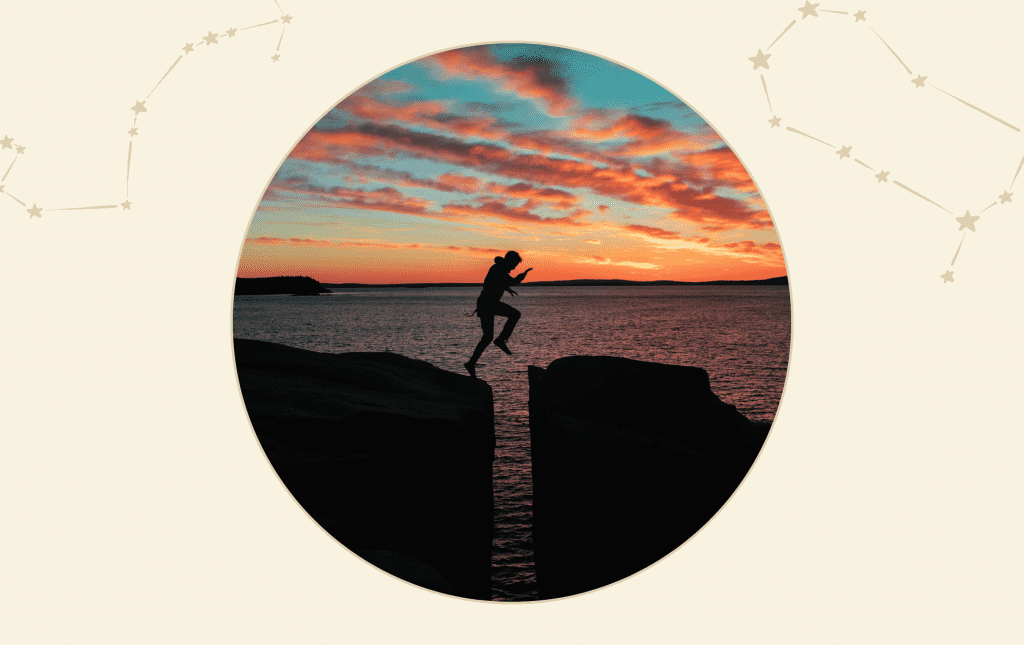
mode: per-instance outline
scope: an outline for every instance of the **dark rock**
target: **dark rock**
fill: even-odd
[[[284,294],[301,295],[318,295],[332,292],[313,278],[301,276],[293,277],[245,278],[236,278],[235,296]]]
[[[742,480],[764,442],[770,424],[751,422],[711,392],[708,374],[702,369],[607,357],[569,357],[555,360],[545,369],[529,366],[533,484],[534,544],[538,591],[542,599],[558,598],[595,589],[636,573],[667,555],[700,529],[722,506]]]
[[[241,389],[252,425],[272,465],[293,496],[318,523],[349,549],[381,569],[420,586],[463,597],[489,600],[493,507],[491,472],[494,450],[493,401],[490,387],[483,381],[441,370],[428,363],[389,353],[324,354],[259,341],[235,339],[235,357]]]

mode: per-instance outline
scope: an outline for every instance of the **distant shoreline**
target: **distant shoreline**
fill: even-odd
[[[304,276],[280,276],[264,278],[236,278],[235,296],[291,294],[291,295],[317,295],[331,293],[333,289],[355,289],[404,288],[413,289],[459,287],[468,288],[479,288],[482,283],[456,283],[452,282],[432,283],[406,283],[384,284],[348,283],[321,283],[310,277]],[[722,280],[698,282],[687,282],[666,280],[646,281],[586,279],[524,282],[516,288],[549,287],[666,286],[788,286],[788,275],[762,280]]]
[[[594,286],[750,286],[788,286],[788,275],[760,280],[722,280],[695,282],[673,281],[669,280],[639,281],[616,279],[605,280],[599,279],[590,279],[523,282],[515,288],[537,287]],[[478,282],[468,283],[441,282],[443,283],[407,283],[385,284],[350,283],[322,283],[322,286],[334,289],[343,288],[433,288],[456,287],[478,287],[482,284]]]

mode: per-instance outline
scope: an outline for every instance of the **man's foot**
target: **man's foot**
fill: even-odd
[[[507,354],[511,355],[512,353],[508,348],[504,339],[498,338],[493,341],[493,344],[499,348]]]
[[[475,367],[476,367],[474,363],[468,362],[463,365],[464,366],[472,377],[476,378]]]

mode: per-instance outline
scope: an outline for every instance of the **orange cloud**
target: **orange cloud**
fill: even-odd
[[[490,256],[497,254],[502,254],[506,251],[493,248],[448,246],[411,243],[395,243],[376,240],[327,240],[293,237],[288,239],[264,236],[246,239],[246,246],[254,245],[279,246],[337,248],[368,248],[417,250],[451,251]]]
[[[416,101],[395,105],[382,102],[372,97],[361,94],[354,94],[340,103],[337,108],[359,118],[381,122],[403,122],[420,123],[445,111],[444,105],[436,101]]]
[[[676,154],[675,156],[686,163],[698,168],[703,172],[708,174],[715,183],[727,185],[741,192],[756,192],[756,187],[746,170],[730,148],[726,147],[722,147],[702,152],[685,154]]]
[[[719,244],[710,238],[704,237],[685,238],[685,241],[703,247],[707,252],[717,255],[726,255],[742,259],[746,262],[753,262],[767,266],[775,266],[784,267],[784,263],[780,245],[774,242],[768,242],[759,244],[751,240]]]
[[[741,253],[762,255],[779,253],[782,250],[779,244],[770,242],[759,245],[755,242],[748,240],[739,242],[729,243],[720,245],[721,248],[733,250]]]
[[[658,172],[649,176],[639,174],[631,167],[604,167],[580,161],[532,154],[518,154],[493,144],[469,143],[448,137],[394,126],[364,123],[329,132],[312,131],[296,146],[291,158],[338,162],[356,155],[383,157],[407,156],[439,161],[541,185],[588,189],[597,194],[637,204],[672,209],[674,217],[714,230],[734,228],[766,229],[772,227],[771,219],[764,209],[752,209],[745,201],[715,195],[712,187],[693,189],[678,175],[684,171],[696,176],[694,166],[653,164],[647,167]],[[723,169],[718,175],[728,176],[726,157],[720,154],[718,159]]]
[[[628,224],[621,227],[625,230],[640,233],[652,237],[663,239],[681,239],[680,235],[675,232],[665,230],[660,228],[635,224]]]
[[[588,257],[575,259],[576,263],[599,265],[628,267],[629,268],[650,270],[659,269],[662,267],[652,263],[627,261],[621,260],[617,261],[612,259],[600,256],[592,256]]]
[[[286,245],[298,247],[325,247],[332,248],[355,247],[367,247],[391,249],[418,249],[423,247],[419,244],[405,244],[391,243],[373,240],[350,240],[336,241],[294,237],[288,239],[264,236],[257,238],[250,238],[246,239],[246,245],[264,245],[275,246]]]
[[[445,173],[438,177],[437,184],[452,192],[474,193],[478,191],[481,183],[478,178],[454,173]]]
[[[522,182],[512,185],[504,185],[492,182],[486,185],[486,189],[492,193],[506,196],[513,199],[525,199],[531,202],[543,202],[554,208],[563,210],[575,206],[579,201],[579,197],[569,192],[552,188],[541,188]]]
[[[612,155],[622,155],[632,157],[653,155],[668,151],[683,150],[698,150],[707,146],[708,135],[693,135],[675,129],[670,122],[641,115],[628,114],[592,127],[593,122],[600,118],[593,114],[577,120],[577,125],[569,131],[576,138],[589,141],[604,141],[622,139],[629,139],[608,153]]]
[[[416,87],[404,81],[398,80],[380,79],[376,79],[359,88],[354,94],[369,96],[374,96],[408,92],[416,88]]]
[[[279,198],[282,192],[294,193],[317,198],[323,205],[339,208],[359,209],[418,215],[429,215],[428,207],[432,206],[432,202],[421,198],[409,197],[391,186],[370,191],[340,187],[323,188],[311,185],[300,180],[290,180],[280,184],[274,184],[267,190],[270,199]],[[265,194],[264,199],[269,197]]]
[[[286,243],[286,239],[265,236],[261,236],[258,238],[249,238],[246,240],[246,244],[273,245],[278,245]]]
[[[549,61],[538,59],[523,59],[508,61],[499,61],[485,45],[452,50],[433,55],[423,60],[439,69],[446,78],[454,76],[478,80],[486,80],[521,97],[543,101],[552,115],[563,115],[577,106],[577,101],[570,95],[567,82],[557,74],[553,64]]]
[[[701,207],[693,208],[683,207],[670,215],[674,218],[699,225],[708,232],[717,232],[736,228],[757,229],[770,229],[774,226],[769,214],[766,210],[755,210],[728,208],[717,208],[723,201],[727,204],[735,203],[735,200],[729,200],[714,195],[709,201],[710,203]]]
[[[437,101],[411,101],[394,104],[382,102],[373,97],[355,93],[337,106],[338,110],[346,112],[358,118],[379,123],[396,123],[421,126],[436,130],[444,131],[465,137],[474,137],[499,140],[508,137],[509,131],[497,118],[487,115],[461,116],[446,112],[443,104]]]
[[[451,172],[442,174],[435,179],[418,177],[409,172],[365,164],[360,164],[341,159],[335,166],[341,168],[346,168],[352,171],[348,179],[365,183],[372,181],[392,184],[394,186],[428,188],[445,192],[473,193],[478,191],[482,183],[478,178]]]
[[[625,162],[607,153],[589,148],[583,141],[554,134],[547,131],[537,131],[528,133],[512,134],[505,139],[509,144],[521,149],[540,153],[545,155],[558,154],[619,167],[624,166]]]
[[[526,207],[511,207],[499,201],[489,200],[478,206],[467,204],[449,204],[442,206],[443,212],[455,215],[468,217],[475,216],[491,217],[525,223],[550,224],[557,224],[575,226],[586,225],[580,219],[590,211],[577,210],[567,216],[554,218],[539,216]]]
[[[428,200],[408,196],[391,186],[370,191],[343,187],[324,188],[312,185],[298,177],[270,186],[263,199],[283,199],[286,193],[316,199],[320,206],[345,209],[359,209],[400,213],[447,220],[460,220],[473,217],[488,217],[521,223],[556,224],[575,226],[585,225],[584,218],[593,213],[583,209],[577,209],[562,217],[544,217],[533,212],[534,202],[518,207],[509,206],[500,200],[488,199],[479,205],[452,203],[442,205],[439,210],[433,210],[434,203]],[[450,174],[446,179],[455,182],[468,182],[474,178]],[[424,185],[424,181],[418,181],[415,185]]]

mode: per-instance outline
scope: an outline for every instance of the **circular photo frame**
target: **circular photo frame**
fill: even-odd
[[[598,56],[548,45],[502,43],[447,50],[400,66],[364,85],[326,112],[288,154],[262,196],[240,251],[233,316],[234,350],[240,386],[254,431],[283,484],[316,522],[353,553],[386,572],[429,590],[476,600],[517,601],[554,599],[588,592],[635,574],[679,547],[717,513],[743,479],[768,435],[782,392],[789,358],[791,306],[785,260],[772,220],[752,179],[722,136],[685,102],[643,75]]]

